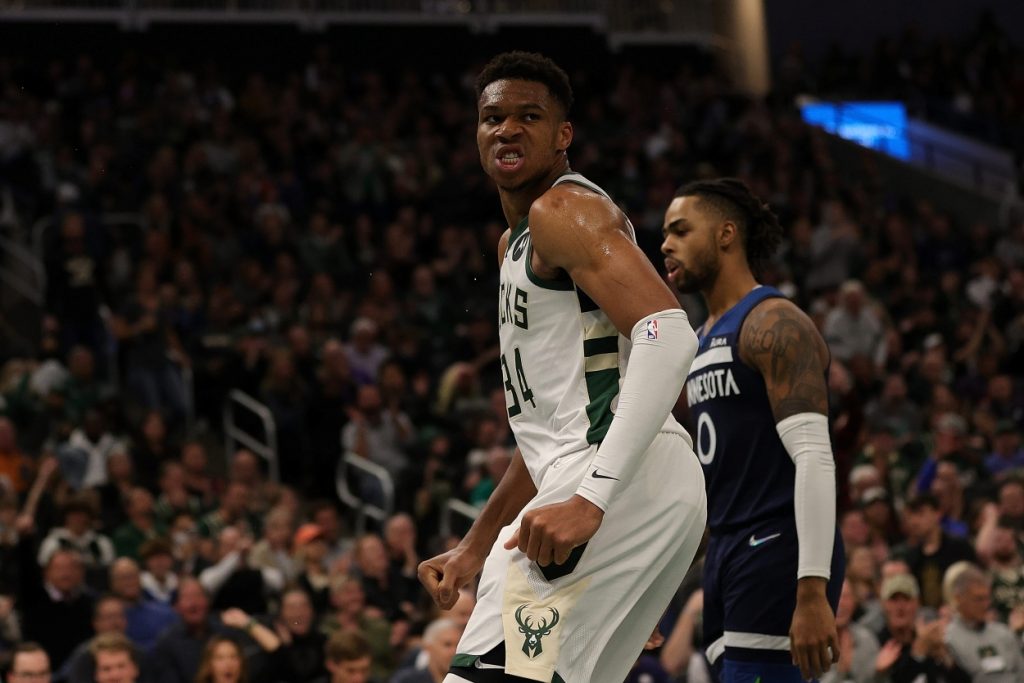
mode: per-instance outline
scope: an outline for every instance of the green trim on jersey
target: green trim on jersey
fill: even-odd
[[[451,661],[450,666],[455,667],[464,667],[473,668],[480,657],[476,655],[464,654],[456,654]]]
[[[586,412],[591,425],[587,432],[587,438],[588,444],[600,444],[604,439],[611,424],[613,416],[611,409],[611,403],[619,391],[619,371],[617,367],[608,369],[585,373],[585,378],[589,399]]]
[[[528,226],[528,215],[522,218],[516,226],[512,230],[507,244],[507,248],[525,231]]]
[[[533,247],[531,242],[527,249],[526,268],[526,272],[527,276],[532,283],[537,286],[545,289],[557,291],[572,291],[575,286],[569,275],[556,279],[548,279],[542,278],[533,271],[532,264]]]
[[[614,336],[602,337],[584,340],[584,356],[590,357],[602,354],[611,353],[617,354],[619,350],[618,343],[618,335]]]

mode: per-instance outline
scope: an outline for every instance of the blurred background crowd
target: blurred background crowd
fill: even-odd
[[[474,600],[468,592],[451,613],[438,614],[415,579],[417,562],[457,543],[460,526],[442,523],[449,499],[482,506],[505,471],[513,449],[499,371],[494,305],[498,238],[506,227],[476,152],[472,80],[482,60],[441,68],[412,64],[404,53],[362,64],[338,58],[330,43],[307,40],[266,69],[244,58],[213,58],[187,45],[74,52],[46,58],[0,48],[0,211],[8,225],[28,226],[45,269],[45,314],[28,334],[21,319],[4,318],[0,376],[0,650],[27,662],[43,648],[55,681],[93,681],[100,663],[127,654],[144,682],[346,680],[344,670],[367,666],[375,681],[440,681]],[[714,60],[699,50],[612,54],[601,44],[566,64],[576,90],[571,166],[607,189],[632,219],[643,247],[657,264],[662,214],[678,185],[693,178],[738,175],[774,207],[787,231],[784,246],[762,275],[811,313],[833,351],[828,386],[849,574],[838,618],[843,658],[827,680],[970,680],[989,666],[1024,681],[1020,634],[1024,633],[1024,210],[1010,202],[992,217],[964,220],[936,200],[892,187],[870,154],[839,158],[825,133],[802,123],[793,95],[903,99],[916,115],[1012,150],[1024,149],[1024,51],[989,16],[956,39],[929,39],[908,28],[861,52],[835,48],[814,60],[792,45],[772,65],[776,87],[766,98],[737,95]],[[707,680],[701,657],[699,563],[663,620],[664,646],[640,660],[635,681]],[[385,521],[365,524],[336,498],[336,464],[347,451],[379,465],[394,483],[394,509]],[[222,406],[235,388],[266,406],[277,428],[279,482],[261,456],[222,439]],[[357,477],[348,486],[378,503],[380,492]],[[698,298],[682,299],[695,324],[704,316]]]

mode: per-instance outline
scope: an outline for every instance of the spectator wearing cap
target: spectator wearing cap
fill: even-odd
[[[297,585],[307,593],[317,614],[322,615],[330,608],[330,584],[331,576],[327,566],[328,547],[323,529],[318,524],[308,523],[300,526],[294,536],[293,543],[296,563],[298,568]]]
[[[956,666],[948,655],[943,642],[946,622],[936,618],[935,611],[926,611],[919,620],[919,592],[917,583],[913,576],[905,574],[897,574],[887,578],[883,583],[881,593],[886,622],[879,639],[882,645],[875,661],[875,669],[878,675],[894,683],[913,683],[920,680],[954,683],[967,683],[968,679]]]
[[[143,593],[139,567],[135,561],[125,556],[115,561],[110,570],[110,586],[112,594],[120,598],[124,603],[127,626],[125,633],[133,642],[146,652],[150,651],[164,630],[179,620],[178,616],[171,607],[164,603],[147,599]]]
[[[839,305],[832,309],[826,317],[823,329],[823,335],[828,343],[833,357],[845,363],[858,356],[868,358],[876,367],[884,365],[886,357],[885,327],[875,307],[867,301],[867,296],[862,283],[856,280],[847,280],[839,289]]]
[[[1024,658],[1019,640],[1005,624],[989,621],[987,615],[991,602],[991,589],[990,580],[978,567],[970,566],[960,572],[952,582],[952,596],[955,615],[945,634],[945,641],[958,666],[971,676],[972,681],[1000,683],[1013,683],[1024,680]]]
[[[858,464],[850,470],[849,478],[849,496],[852,501],[859,501],[867,490],[883,486],[883,482],[880,470],[872,464]]]
[[[165,533],[165,529],[157,522],[154,510],[154,502],[152,494],[142,487],[137,487],[130,492],[127,508],[128,521],[116,530],[114,534],[114,544],[118,555],[135,559],[139,558],[139,550],[143,543],[161,536]]]
[[[114,546],[109,538],[95,531],[96,508],[92,497],[86,494],[79,494],[70,498],[62,507],[63,525],[52,528],[40,545],[38,556],[39,566],[46,565],[57,550],[73,550],[79,554],[86,570],[90,575],[105,574],[107,568],[116,556]]]
[[[6,487],[19,494],[26,493],[31,481],[32,460],[22,452],[17,443],[17,431],[15,425],[9,418],[0,416],[0,492]]]
[[[992,451],[985,460],[985,467],[988,473],[996,478],[1024,470],[1024,450],[1021,446],[1021,438],[1020,433],[1015,424],[1009,420],[1000,420],[997,424],[995,433],[992,439]]]
[[[951,536],[943,531],[941,524],[942,515],[937,499],[932,494],[922,494],[906,502],[904,523],[910,545],[906,560],[920,587],[920,605],[936,609],[943,605],[942,580],[947,569],[956,562],[963,560],[976,561],[973,549],[967,541]]]
[[[872,487],[864,492],[858,502],[858,507],[862,511],[865,522],[869,529],[869,537],[871,545],[881,553],[878,559],[883,560],[889,556],[889,547],[897,542],[900,537],[894,511],[887,491],[881,487]]]
[[[321,500],[311,503],[309,510],[309,519],[318,526],[328,547],[326,563],[329,567],[334,567],[341,563],[345,563],[351,554],[354,544],[352,540],[344,537],[341,517],[335,504],[327,500]]]
[[[268,599],[275,597],[284,586],[284,577],[280,571],[271,567],[255,568],[251,563],[250,552],[253,539],[236,528],[230,526],[223,529],[218,538],[217,563],[199,573],[199,580],[211,596],[211,603],[215,609],[238,608],[250,614],[263,614],[267,612]]]
[[[840,654],[839,661],[819,679],[819,683],[872,683],[875,678],[875,662],[879,652],[879,643],[870,630],[863,626],[853,622],[853,616],[857,609],[858,601],[852,586],[846,581],[843,586],[836,614],[836,624]]]
[[[178,577],[174,570],[175,560],[171,544],[163,537],[146,541],[140,548],[139,552],[143,570],[140,577],[144,597],[148,600],[169,605],[174,603],[179,583]]]
[[[293,516],[290,510],[282,506],[278,506],[269,512],[264,521],[263,537],[253,547],[251,551],[251,565],[258,568],[271,567],[279,571],[287,582],[294,580],[297,574],[297,569],[292,557]]]

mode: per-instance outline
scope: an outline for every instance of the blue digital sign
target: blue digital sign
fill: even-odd
[[[905,106],[899,102],[857,102],[823,103],[816,102],[801,105],[801,110],[804,121],[845,139],[904,160],[910,160],[910,149],[907,134]]]

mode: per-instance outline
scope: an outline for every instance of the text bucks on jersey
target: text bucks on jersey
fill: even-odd
[[[609,428],[620,379],[628,354],[628,344],[605,315],[567,276],[554,280],[542,279],[532,271],[533,248],[526,218],[511,232],[501,269],[498,310],[502,377],[510,423],[526,464],[535,480],[557,459],[600,443]],[[566,174],[556,182],[572,182],[604,195],[602,191],[578,174]]]

